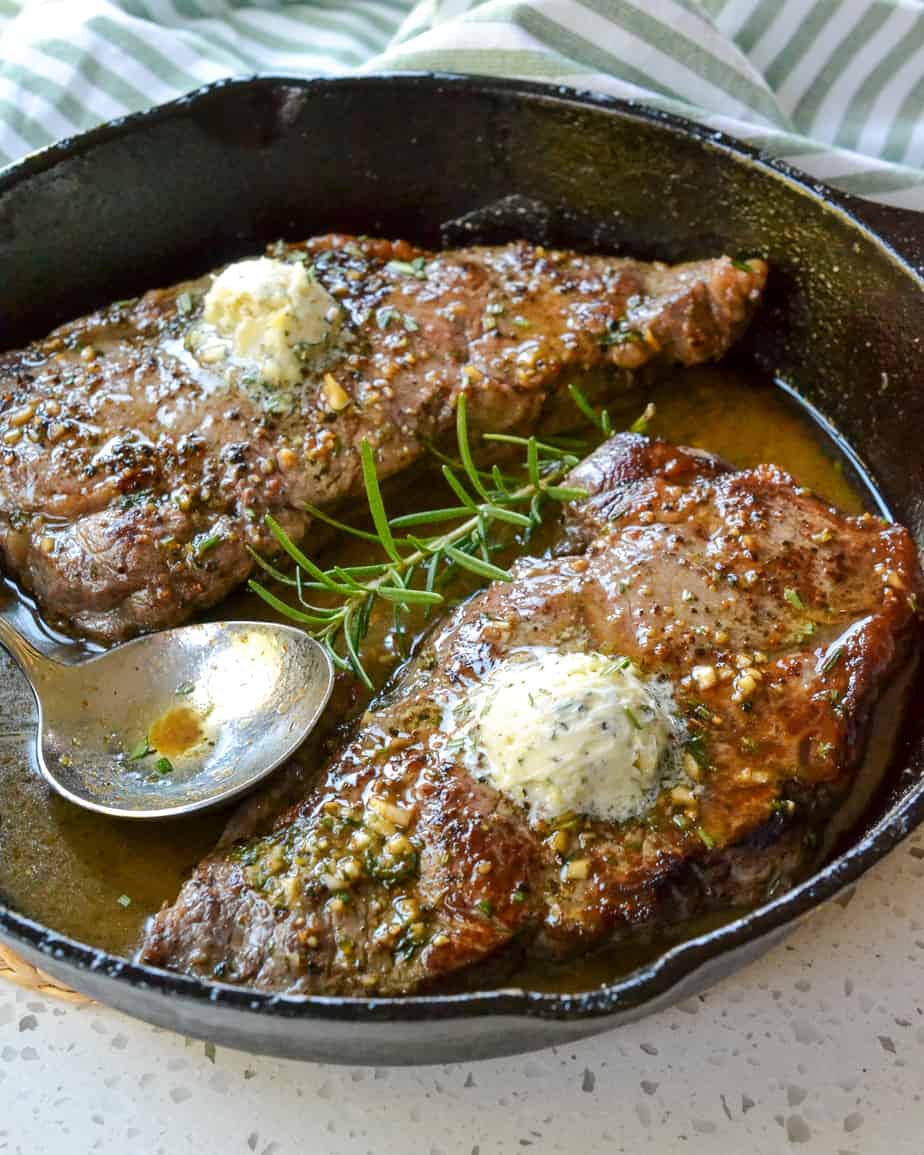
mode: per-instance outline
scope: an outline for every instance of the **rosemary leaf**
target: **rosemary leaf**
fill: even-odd
[[[260,583],[252,579],[248,583],[248,588],[258,596],[271,607],[287,617],[306,625],[317,626],[324,626],[328,624],[328,620],[317,615],[304,612],[283,601],[267,589]]]
[[[247,544],[246,548],[249,554],[264,571],[276,581],[289,586],[296,586],[296,579],[286,574],[273,566]]]
[[[482,483],[472,455],[468,431],[467,412],[467,398],[464,393],[459,396],[457,406],[457,438],[460,457],[469,480],[475,490],[484,500],[488,500],[488,493]]]
[[[394,561],[400,563],[401,558],[393,537],[381,494],[375,463],[374,449],[368,440],[364,438],[361,445],[361,456],[363,476],[370,512],[383,549]]]
[[[445,479],[450,486],[457,497],[469,510],[473,511],[477,510],[477,506],[455,474],[450,466],[444,464],[442,467],[442,472]]]
[[[568,389],[570,396],[585,417],[607,437],[612,433],[612,427],[609,415],[606,410],[597,411],[589,401],[584,393],[577,385],[569,384]]]
[[[539,459],[538,442],[533,438],[529,438],[527,445],[527,466],[530,483],[537,489],[541,487],[541,480],[539,466]]]
[[[358,616],[358,626],[361,631],[360,637],[364,638],[368,631],[369,623],[374,602],[374,595],[370,593],[360,605]]]
[[[359,648],[366,632],[362,627],[361,617],[356,617],[348,610],[343,623],[344,639],[351,667],[358,678],[366,685],[369,690],[373,690],[374,686],[360,659]]]
[[[649,403],[639,418],[636,419],[629,428],[630,433],[645,434],[648,432],[650,422],[654,418],[656,411],[654,404]]]
[[[364,588],[348,571],[336,565],[332,568],[331,572],[353,591],[360,591]]]
[[[332,517],[319,508],[306,503],[303,508],[311,517],[324,523],[339,531],[373,543],[378,544],[380,539],[377,534],[350,526]]]
[[[429,592],[433,592],[434,590],[439,565],[442,559],[441,551],[434,551],[426,568],[425,589]]]
[[[353,667],[348,657],[341,655],[336,649],[329,638],[323,636],[319,640],[336,668],[344,672],[352,672]]]
[[[492,580],[510,581],[513,577],[508,571],[465,552],[451,545],[445,545],[445,552],[459,567],[482,577]]]
[[[589,496],[589,492],[585,489],[577,487],[563,487],[552,485],[546,485],[543,490],[547,495],[558,501],[565,502],[585,499]]]
[[[391,528],[399,528],[438,523],[460,519],[470,514],[471,506],[456,506],[398,516],[390,520]]]
[[[504,497],[509,497],[510,492],[508,488],[502,473],[496,463],[492,468],[492,479],[499,494]]]
[[[525,515],[504,507],[492,504],[487,504],[482,507],[482,512],[491,518],[506,522],[515,525],[529,527],[532,523],[530,518]]]
[[[528,447],[533,441],[539,451],[558,460],[570,460],[576,465],[580,459],[571,454],[567,449],[548,442],[539,441],[535,438],[528,438],[510,434],[489,434],[484,434],[484,440],[492,442],[511,444]]]
[[[376,594],[389,601],[408,605],[417,604],[431,605],[438,604],[445,600],[439,592],[409,588],[404,586],[397,587],[377,586]]]
[[[383,562],[343,567],[343,572],[348,574],[354,578],[360,578],[380,575],[390,568],[388,563]]]
[[[296,565],[303,569],[322,585],[334,592],[341,593],[349,592],[348,587],[344,587],[333,580],[330,576],[307,557],[292,541],[281,526],[271,515],[266,514],[266,522],[276,540],[286,553],[295,561]]]
[[[319,607],[309,602],[305,597],[305,590],[309,584],[304,582],[300,570],[296,570],[296,583],[298,600],[304,610],[323,620],[332,621],[340,615],[340,611],[335,607]],[[310,583],[312,588],[317,588],[318,583]]]

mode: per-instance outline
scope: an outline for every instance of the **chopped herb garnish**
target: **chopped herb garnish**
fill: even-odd
[[[418,865],[418,855],[415,851],[410,854],[396,859],[387,856],[379,857],[369,854],[366,860],[366,871],[369,876],[390,888],[413,877],[417,873]]]
[[[701,766],[706,766],[708,762],[707,741],[705,734],[700,732],[689,736],[685,743],[685,749],[694,759]]]
[[[525,902],[527,898],[527,893],[526,889],[522,887],[518,887],[514,892],[512,896],[512,901],[519,903]]]
[[[386,269],[390,272],[402,275],[412,276],[422,280],[426,279],[427,274],[426,272],[427,260],[423,257],[418,257],[409,262],[397,260],[388,261]]]
[[[485,916],[490,917],[493,915],[493,905],[491,901],[485,898],[479,899],[477,905],[479,909]]]
[[[746,260],[732,258],[733,267],[741,271],[748,273],[753,273],[754,271]]]
[[[844,649],[841,645],[829,652],[824,661],[821,668],[821,673],[826,676],[829,673],[837,666],[844,656]]]
[[[712,711],[703,703],[691,700],[687,703],[691,716],[704,723],[708,723],[712,721],[713,715]]]
[[[122,509],[127,509],[137,507],[146,504],[153,499],[153,494],[151,490],[144,489],[131,494],[123,494],[118,503]]]
[[[805,605],[796,589],[788,587],[784,591],[784,597],[787,602],[799,610],[805,610]]]
[[[640,730],[643,728],[643,724],[633,710],[629,707],[625,705],[624,710],[626,715],[631,724],[635,729]]]
[[[408,332],[418,332],[420,327],[416,319],[408,314],[403,314],[403,323],[404,329]]]
[[[240,377],[241,383],[250,388],[257,389],[267,389],[271,390],[272,386],[263,377],[257,369],[251,368],[246,368],[241,372]]]
[[[177,310],[179,314],[185,316],[192,312],[193,308],[193,302],[190,292],[184,291],[177,295],[176,302]]]
[[[673,824],[683,831],[689,826],[689,821],[686,815],[682,813],[675,813],[672,817]]]
[[[386,306],[376,310],[376,322],[379,329],[384,330],[388,329],[392,323],[398,319],[400,315],[400,310],[390,306]]]
[[[174,769],[172,762],[167,758],[162,756],[155,762],[155,768],[159,774],[165,775],[172,773]]]
[[[700,838],[708,849],[713,849],[716,845],[715,840],[708,831],[701,826],[697,826],[696,831]]]
[[[798,643],[802,643],[815,634],[816,630],[816,626],[814,622],[809,620],[803,623],[794,635],[794,641]]]
[[[824,741],[819,743],[817,749],[819,757],[825,759],[829,759],[834,749],[833,743]]]
[[[188,681],[178,685],[175,692],[177,695],[184,696],[191,694],[195,688],[195,683]]]
[[[201,557],[214,548],[223,540],[221,535],[215,534],[204,535],[200,534],[195,537],[192,544],[197,557]]]
[[[132,900],[127,894],[121,894],[117,900],[118,904],[124,908],[128,908],[131,904]]]
[[[140,760],[155,752],[149,743],[147,737],[135,746],[129,755],[130,760]]]

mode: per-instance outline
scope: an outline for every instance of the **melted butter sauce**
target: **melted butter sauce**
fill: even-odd
[[[148,733],[148,742],[159,753],[168,757],[178,756],[186,752],[203,740],[205,734],[200,715],[189,706],[179,706],[168,711],[154,722]]]
[[[0,893],[17,910],[79,940],[117,953],[132,954],[146,917],[174,898],[182,882],[200,858],[213,848],[230,815],[227,811],[150,824],[119,822],[79,809],[49,793],[41,779],[22,762],[23,742],[3,738],[23,729],[16,718],[0,720]],[[855,472],[835,441],[780,389],[767,381],[723,367],[680,372],[656,388],[631,393],[609,407],[615,429],[628,427],[650,399],[658,409],[649,431],[658,436],[715,452],[741,468],[771,461],[850,514],[876,507],[875,493],[867,480]],[[669,946],[735,916],[734,912],[659,932],[656,940],[630,943],[566,966],[531,965],[511,980],[536,989],[578,990],[596,986],[651,960]],[[187,748],[201,737],[200,720],[180,706],[152,726],[150,743],[167,756]],[[276,616],[257,598],[239,593],[216,609],[211,616],[271,619]],[[374,638],[375,648],[367,664],[379,682],[399,657],[393,636],[384,631]],[[321,554],[321,562],[351,564],[366,560],[363,543],[352,540],[345,549],[344,542],[330,543]],[[395,513],[433,500],[431,488],[410,482],[394,502]],[[890,717],[880,726],[890,747],[898,717]]]

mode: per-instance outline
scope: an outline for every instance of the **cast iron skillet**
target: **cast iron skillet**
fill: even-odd
[[[23,161],[0,178],[0,347],[20,344],[67,318],[253,251],[270,239],[338,230],[409,238],[427,245],[517,237],[672,261],[723,252],[769,257],[773,271],[769,299],[748,339],[750,356],[798,389],[829,418],[858,451],[894,513],[924,545],[924,470],[919,463],[923,412],[924,229],[913,215],[852,200],[697,125],[610,98],[537,85],[471,77],[403,75],[316,81],[265,79],[219,83],[164,107],[95,130]],[[864,872],[924,817],[924,726],[914,722],[901,741],[895,771],[846,849],[808,882],[729,925],[673,948],[652,964],[607,987],[575,996],[531,994],[516,990],[391,1000],[274,997],[175,976],[99,953],[0,906],[0,932],[19,953],[91,996],[152,1022],[229,1045],[286,1056],[355,1063],[426,1063],[504,1055],[593,1034],[698,991],[766,950],[798,920]]]

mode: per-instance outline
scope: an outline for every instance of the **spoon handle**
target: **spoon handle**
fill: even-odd
[[[26,675],[34,681],[37,674],[51,661],[17,631],[7,618],[0,612],[0,643],[11,655]]]

